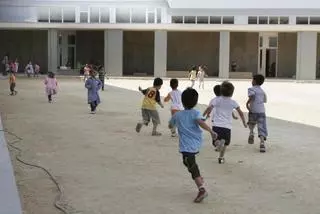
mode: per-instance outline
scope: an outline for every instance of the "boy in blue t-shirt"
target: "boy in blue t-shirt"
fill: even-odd
[[[192,176],[192,178],[195,182],[199,190],[197,197],[194,200],[195,203],[200,203],[208,194],[204,187],[204,181],[200,173],[198,165],[197,165],[195,156],[198,154],[202,144],[203,138],[202,133],[202,129],[203,129],[209,132],[214,140],[218,137],[205,122],[201,114],[198,110],[192,109],[197,105],[198,99],[198,94],[196,90],[191,88],[187,88],[182,94],[182,103],[185,109],[173,115],[169,123],[169,128],[173,127],[177,127],[179,136],[179,150],[182,155],[184,165],[187,167]]]

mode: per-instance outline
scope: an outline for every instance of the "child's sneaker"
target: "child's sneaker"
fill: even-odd
[[[254,144],[254,135],[249,135],[248,140],[249,145],[250,144]]]
[[[138,132],[140,132],[143,125],[141,123],[137,123],[136,128],[136,132],[140,133]]]
[[[205,199],[208,195],[207,190],[206,192],[205,188],[200,188],[197,196],[194,200],[195,203],[199,203],[203,201],[203,199]]]
[[[220,164],[224,164],[225,162],[225,158],[223,157],[219,157],[218,160],[219,165]]]
[[[162,134],[162,133],[154,131],[153,133],[152,131],[152,136],[161,136]]]
[[[261,143],[260,146],[260,153],[265,153],[266,151],[266,149],[264,143]]]

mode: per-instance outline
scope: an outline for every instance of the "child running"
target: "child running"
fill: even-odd
[[[45,90],[48,98],[48,102],[51,103],[52,103],[52,96],[57,94],[57,88],[58,84],[56,78],[55,79],[55,74],[53,72],[49,72],[47,77],[46,78],[44,82],[45,86]]]
[[[164,107],[162,103],[161,104],[160,94],[159,90],[160,90],[163,84],[163,80],[160,78],[155,78],[153,84],[153,86],[143,90],[139,85],[139,91],[143,93],[144,97],[141,110],[142,112],[142,122],[137,123],[136,128],[136,132],[140,132],[143,125],[148,125],[151,119],[153,124],[152,136],[158,136],[163,135],[159,132],[157,132],[157,127],[160,123],[160,120],[158,112],[156,108],[156,104],[158,103],[162,108]]]
[[[264,103],[268,102],[267,101],[267,97],[266,94],[262,88],[261,87],[261,86],[264,82],[265,79],[263,75],[255,75],[253,78],[252,83],[252,87],[248,89],[248,96],[249,98],[246,104],[249,114],[248,123],[250,131],[248,141],[249,145],[254,143],[254,129],[256,124],[258,128],[258,136],[260,139],[260,152],[262,153],[266,152],[265,143],[268,134],[266,120],[265,108]]]
[[[212,100],[212,104],[211,102],[209,108],[214,111],[213,116],[213,125],[212,130],[218,134],[218,139],[212,143],[218,149],[216,150],[220,152],[219,156],[218,161],[221,164],[225,162],[224,156],[226,149],[226,147],[230,144],[231,136],[232,120],[232,116],[234,109],[238,112],[243,123],[244,127],[248,127],[245,121],[244,115],[237,102],[231,99],[234,91],[234,87],[233,84],[225,80],[221,85],[221,96],[218,97]]]
[[[95,77],[96,75],[95,71],[91,69],[89,72],[90,77],[86,80],[85,85],[88,91],[88,104],[90,104],[91,112],[91,114],[95,114],[96,113],[96,109],[100,102],[99,90],[101,89],[102,85],[100,80]]]
[[[204,78],[208,76],[205,71],[206,69],[206,67],[204,66],[199,66],[199,70],[197,76],[199,83],[199,89],[200,89],[202,85],[202,89],[204,89]]]
[[[172,91],[168,93],[169,94],[165,97],[164,102],[169,102],[171,99],[171,115],[172,117],[175,113],[184,109],[182,104],[181,97],[182,92],[176,88],[178,88],[178,79],[171,79],[170,82],[170,86],[172,89]],[[176,137],[176,127],[172,127],[171,130],[171,135],[172,137]]]
[[[13,96],[17,94],[17,91],[15,90],[16,84],[16,77],[14,72],[13,70],[10,74],[9,80],[10,92],[11,92],[10,95]]]
[[[191,175],[198,189],[198,194],[194,200],[195,203],[199,203],[208,196],[208,194],[204,186],[204,180],[200,173],[199,167],[196,162],[196,156],[199,152],[202,145],[203,139],[202,132],[201,128],[207,131],[211,134],[212,139],[215,140],[217,136],[215,132],[211,130],[209,126],[205,123],[204,119],[199,111],[193,108],[197,105],[198,99],[198,94],[196,90],[191,88],[187,88],[182,94],[182,102],[185,110],[180,111],[173,115],[169,123],[169,129],[175,126],[178,128],[179,138],[179,150],[182,155],[183,163],[187,168]]]
[[[189,79],[191,82],[191,86],[189,87],[193,88],[195,84],[195,82],[197,78],[197,67],[195,66],[193,66],[191,71],[189,73]]]

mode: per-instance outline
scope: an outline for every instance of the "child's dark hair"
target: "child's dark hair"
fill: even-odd
[[[197,66],[192,66],[191,70],[197,70]]]
[[[48,77],[51,78],[55,78],[55,76],[54,72],[48,72]]]
[[[253,81],[254,79],[255,84],[260,86],[264,83],[265,79],[265,77],[263,75],[259,74],[253,76]]]
[[[198,93],[195,89],[191,88],[187,88],[187,89],[183,91],[181,98],[182,99],[182,103],[185,109],[190,109],[194,108],[197,104],[198,100]]]
[[[153,86],[162,86],[163,84],[163,80],[160,78],[155,78],[153,84]]]
[[[221,96],[221,85],[217,84],[219,85],[215,85],[213,88],[214,94],[217,96]]]
[[[232,96],[234,92],[234,87],[232,83],[227,81],[224,81],[221,85],[221,95],[227,97],[232,97]]]
[[[177,89],[178,85],[178,79],[171,79],[170,82],[170,86],[173,90]]]

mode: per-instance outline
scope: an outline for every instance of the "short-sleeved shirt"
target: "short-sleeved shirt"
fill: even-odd
[[[266,95],[262,88],[259,86],[254,86],[248,89],[248,96],[253,98],[252,99],[250,105],[250,112],[253,113],[265,113],[265,108],[264,104],[266,99]]]
[[[212,101],[211,105],[215,110],[214,109],[213,120],[213,126],[225,128],[230,129],[232,128],[232,114],[233,110],[238,108],[239,107],[238,103],[229,97],[219,96],[221,97],[217,97]]]
[[[197,71],[195,70],[191,70],[189,76],[190,74],[190,78],[188,79],[192,80],[196,80],[197,76]]]
[[[176,89],[177,90],[173,90],[169,93],[171,98],[171,109],[174,110],[182,110],[184,109],[182,103],[181,98],[182,92],[180,90]]]
[[[201,147],[203,141],[202,130],[196,120],[203,119],[203,118],[201,114],[198,110],[192,109],[190,110],[185,110],[178,112],[174,114],[170,121],[170,124],[174,125],[177,127],[179,136],[179,151],[181,152],[198,153]]]
[[[144,90],[142,90],[142,92],[145,96],[142,103],[142,107],[143,109],[156,110],[156,103],[160,103],[160,93],[156,88],[152,87],[151,87]]]

